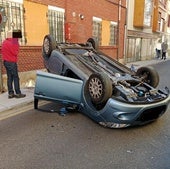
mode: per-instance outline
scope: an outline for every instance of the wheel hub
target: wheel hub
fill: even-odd
[[[93,80],[92,78],[89,84],[89,88],[90,94],[93,98],[97,99],[95,98],[100,98],[100,97],[102,94],[103,89],[101,81],[97,78],[93,78]]]

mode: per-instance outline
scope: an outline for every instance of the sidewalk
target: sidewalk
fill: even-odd
[[[32,102],[33,104],[34,96],[34,89],[33,87],[31,88],[27,88],[21,89],[22,93],[26,94],[26,96],[27,97],[18,99],[16,98],[8,99],[8,94],[7,92],[3,93],[0,93],[0,113],[8,110],[16,108],[17,110],[17,107],[21,107],[28,104]],[[167,62],[165,61],[170,60],[169,56],[166,60],[160,60],[156,59],[143,61],[134,62],[126,64],[126,66],[130,68],[132,64],[133,64],[133,65],[135,69],[135,70],[142,66],[152,65],[153,64],[157,64],[161,62]]]
[[[166,60],[156,59],[142,61],[132,62],[126,64],[126,66],[130,68],[133,63],[133,66],[137,69],[142,66],[146,66],[151,65],[158,64],[162,62],[166,62],[166,61],[170,60],[170,56],[169,58],[168,56]]]
[[[3,93],[0,93],[0,113],[4,111],[9,110],[15,108],[17,109],[17,107],[26,105],[27,104],[33,102],[34,94],[34,88],[32,87],[33,88],[29,88],[21,89],[22,94],[23,93],[26,94],[26,97],[22,98],[16,98],[8,99],[8,94],[7,92]]]

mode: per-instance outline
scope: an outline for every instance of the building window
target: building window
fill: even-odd
[[[1,44],[4,39],[5,39],[8,31],[17,30],[21,30],[22,32],[22,39],[19,39],[19,40],[21,44],[25,44],[26,42],[25,43],[24,26],[24,11],[23,7],[22,0],[14,0],[8,1],[0,0],[0,6],[4,8],[5,10],[6,18],[7,20],[4,28],[2,28],[0,34],[1,34],[0,41]]]
[[[117,34],[118,28],[117,23],[115,22],[111,22],[110,25],[110,41],[109,45],[117,45],[117,40],[118,36],[117,38],[118,32]]]
[[[167,1],[168,0],[159,0],[163,7],[166,9]]]
[[[161,29],[161,13],[159,11],[158,18],[158,31],[162,30]]]
[[[158,17],[158,31],[163,32],[164,32],[165,28],[165,19],[163,17],[162,19],[161,12],[159,12]]]
[[[160,31],[163,32],[165,31],[165,19],[161,18]]]
[[[64,34],[64,11],[65,13],[64,9],[56,7],[50,6],[48,6],[48,14],[49,30],[50,34],[54,37],[57,42],[62,42],[66,41],[63,39],[65,39]]]
[[[152,14],[151,16],[152,12],[152,1],[150,0],[145,0],[144,16],[144,26],[146,26],[150,27],[151,26],[151,22],[152,16],[151,18]]]
[[[93,28],[92,32],[93,38],[95,38],[100,46],[101,46],[101,33],[102,29],[101,31],[102,25],[102,20],[100,18],[94,17],[93,18]]]

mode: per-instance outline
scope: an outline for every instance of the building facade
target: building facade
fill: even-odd
[[[44,36],[47,34],[53,35],[57,42],[72,42],[85,43],[88,38],[94,38],[99,47],[100,50],[107,54],[111,57],[119,61],[123,62],[124,60],[125,33],[126,23],[126,13],[127,7],[126,0],[74,0],[70,1],[66,0],[56,0],[58,1],[50,0],[0,0],[0,5],[1,9],[0,16],[0,45],[6,37],[6,33],[10,30],[18,29],[22,31],[23,35],[22,39],[20,39],[20,43],[21,47],[19,55],[19,72],[26,72],[30,71],[44,68],[41,53],[41,48],[43,41]],[[6,73],[1,62],[1,76]]]
[[[149,60],[155,57],[156,53],[156,44],[158,40],[164,41],[167,40],[169,45],[170,40],[169,27],[170,29],[169,0],[129,0],[128,3],[127,35],[126,46],[126,59],[125,57],[126,62],[138,61],[143,60]]]

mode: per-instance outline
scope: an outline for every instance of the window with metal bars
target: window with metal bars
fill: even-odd
[[[159,12],[158,17],[158,26],[157,30],[161,32],[164,32],[165,28],[165,20],[166,19],[162,18],[162,16],[161,12]]]
[[[4,8],[5,10],[6,19],[7,19],[5,27],[1,29],[0,34],[1,34],[0,39],[0,45],[5,38],[6,38],[7,34],[8,31],[17,30],[21,30],[22,32],[22,38],[20,39],[19,40],[22,45],[23,45],[27,42],[25,41],[24,28],[24,11],[23,4],[21,3],[9,1],[4,0],[0,0],[0,6]]]
[[[113,24],[112,22],[110,25],[110,41],[109,45],[117,45],[117,39],[118,37],[117,38],[118,32],[117,34],[118,28],[117,23]]]
[[[64,12],[62,11],[60,11],[48,9],[48,15],[49,29],[49,33],[54,37],[56,41],[60,43],[60,42],[64,42],[65,41],[64,32]]]
[[[94,38],[98,41],[99,47],[101,44],[101,37],[102,25],[100,20],[94,19],[93,20],[93,30],[92,34]]]

